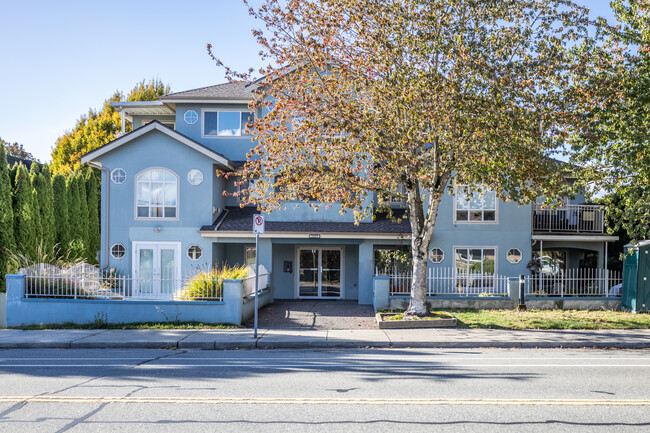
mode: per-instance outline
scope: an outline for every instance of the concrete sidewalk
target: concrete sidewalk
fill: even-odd
[[[359,330],[339,330],[261,329],[256,340],[251,329],[211,330],[23,330],[5,329],[0,331],[0,349],[33,348],[157,348],[207,349],[300,348],[310,349],[371,347],[376,348],[615,348],[638,349],[650,348],[650,330],[562,330],[556,331],[540,330],[460,329]]]

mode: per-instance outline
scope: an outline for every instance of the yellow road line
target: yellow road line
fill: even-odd
[[[0,396],[0,403],[9,402],[52,403],[106,403],[171,404],[209,404],[213,405],[226,404],[270,404],[317,405],[493,405],[498,406],[509,405],[532,406],[544,405],[567,406],[650,406],[650,400],[646,399],[462,399],[446,398],[442,399],[404,398],[400,399],[364,398],[257,398],[235,397],[131,397],[73,396],[49,396]]]

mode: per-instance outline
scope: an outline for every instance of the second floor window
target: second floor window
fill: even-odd
[[[253,121],[253,113],[246,111],[204,111],[203,136],[240,136],[245,135],[245,126]]]
[[[496,222],[496,212],[497,206],[496,193],[493,191],[480,192],[476,191],[471,194],[466,193],[462,187],[457,187],[455,195],[455,222]]]
[[[178,177],[170,171],[159,168],[145,170],[137,176],[136,185],[136,218],[176,218],[178,205]]]

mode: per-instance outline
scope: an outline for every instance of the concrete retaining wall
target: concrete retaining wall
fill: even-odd
[[[25,279],[23,275],[7,275],[7,299],[6,306],[8,327],[32,325],[69,323],[84,324],[94,323],[98,321],[117,324],[123,323],[180,321],[196,321],[206,323],[224,323],[241,324],[255,313],[253,303],[243,298],[242,280],[224,280],[223,301],[180,301],[146,300],[70,299],[44,298],[24,298]],[[268,290],[259,300],[260,307],[272,301],[272,293]]]

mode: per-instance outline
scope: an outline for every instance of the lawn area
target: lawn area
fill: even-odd
[[[115,324],[98,323],[84,324],[65,323],[61,324],[35,325],[16,327],[12,329],[33,330],[56,329],[156,329],[160,330],[169,329],[234,329],[241,328],[243,326],[225,323],[207,324],[199,322],[189,322],[171,321],[169,322],[143,322],[137,323]]]
[[[635,314],[626,312],[603,310],[596,311],[574,310],[527,310],[523,311],[511,310],[465,310],[448,310],[451,314],[457,318],[459,328],[491,328],[514,329],[643,329],[650,328],[650,314]]]

